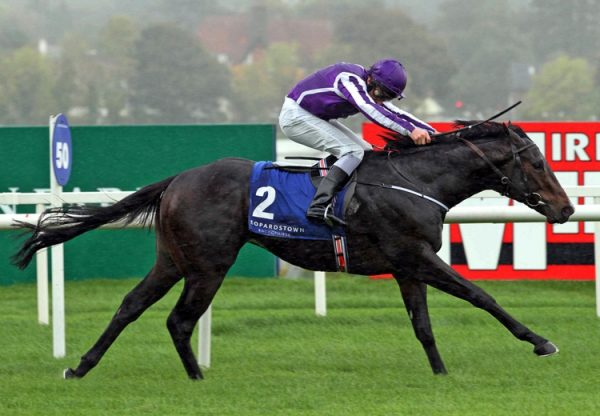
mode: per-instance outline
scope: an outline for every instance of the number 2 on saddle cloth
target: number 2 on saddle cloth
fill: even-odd
[[[274,237],[293,239],[332,240],[334,250],[340,271],[345,271],[347,267],[346,238],[344,228],[338,226],[330,227],[324,224],[319,224],[309,221],[306,217],[306,211],[312,199],[316,189],[311,180],[311,172],[299,172],[276,166],[271,162],[257,162],[254,166],[250,182],[248,222],[249,230],[254,233]],[[344,209],[344,201],[347,195],[348,185],[341,190],[333,201],[334,215],[343,219]],[[326,159],[319,162],[319,171],[327,172]]]

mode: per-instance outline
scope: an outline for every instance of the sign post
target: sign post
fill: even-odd
[[[70,130],[67,119],[62,113],[54,117],[50,117],[50,182],[51,202],[53,207],[62,207],[62,201],[60,196],[63,186],[67,184],[70,176],[72,163],[72,146]],[[64,248],[62,243],[51,247],[52,303],[53,347],[53,354],[55,358],[63,358],[66,354],[64,298]]]

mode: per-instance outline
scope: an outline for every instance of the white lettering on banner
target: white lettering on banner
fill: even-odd
[[[513,223],[513,265],[515,270],[545,270],[547,267],[547,260],[546,223]]]
[[[0,210],[5,214],[16,214],[17,212],[17,206],[15,205],[0,204]],[[16,193],[19,189],[19,187],[10,187],[8,188],[11,193]]]
[[[440,258],[445,262],[450,265],[451,263],[451,253],[450,249],[451,245],[450,236],[450,224],[443,224],[441,240],[442,244],[440,249],[437,253]]]
[[[505,224],[460,224],[459,226],[468,267],[472,270],[497,270],[502,246],[502,240],[505,229]],[[513,266],[515,270],[543,270],[547,268],[547,248],[546,223],[513,223]],[[588,157],[584,150],[588,143],[579,136],[575,135],[570,138],[570,145],[565,154],[574,157],[576,156],[584,160]],[[508,205],[508,198],[471,199],[463,202],[463,206],[481,206]],[[577,186],[577,172],[556,172],[557,178],[563,186]],[[446,262],[450,263],[450,239],[449,232],[443,233],[443,246],[439,254]],[[541,153],[545,155],[545,132],[535,132],[527,134],[540,149]],[[568,223],[560,225],[555,225],[554,232],[559,233],[578,233],[578,223]],[[559,149],[557,153],[553,151],[554,158],[562,158],[560,140],[553,149]],[[552,134],[553,141],[560,139],[560,134]],[[577,198],[572,198],[572,203],[577,204]],[[596,178],[600,183],[600,172]]]
[[[546,253],[547,249],[546,238],[546,223],[513,223],[513,265],[516,270],[543,270],[547,268],[547,258]],[[545,140],[545,133],[541,132],[526,133],[537,146],[543,155],[546,155]],[[516,201],[515,204],[520,204]]]
[[[587,135],[582,133],[567,133],[565,136],[565,160],[570,161],[574,161],[578,159],[582,161],[588,161],[591,159],[586,152],[586,148],[589,144],[589,139]]]
[[[562,151],[561,134],[559,133],[552,133],[551,137],[552,141],[552,160],[555,161],[560,161],[562,158]]]
[[[493,270],[497,269],[505,226],[504,223],[497,224],[491,223],[487,224],[459,224],[462,239],[468,266],[470,269],[487,270]],[[462,202],[457,206],[508,206],[509,202],[509,198],[480,198],[478,199],[469,199]]]
[[[600,186],[600,172],[595,172],[584,172],[583,180],[585,186]],[[584,229],[584,233],[594,233],[594,222],[585,222]],[[594,204],[594,197],[584,197],[584,204]]]
[[[591,151],[590,138],[586,133],[566,133],[563,141],[563,135],[560,133],[551,133],[552,149],[552,161],[588,161],[592,160],[589,152]],[[596,160],[600,160],[600,133],[596,133]],[[544,138],[544,133],[528,133],[528,136],[533,139],[533,135],[539,135]],[[536,143],[541,150],[540,142],[536,141]],[[564,144],[564,156],[563,153],[563,142]],[[541,142],[543,144],[543,138]]]
[[[502,246],[502,241],[505,229],[505,224],[459,224],[468,267],[472,269],[483,270],[493,270],[497,269]],[[515,269],[528,270],[543,270],[547,267],[546,244],[546,228],[545,223],[514,223],[513,228],[513,264]],[[494,198],[487,199],[476,199],[465,201],[461,204],[469,206],[508,206],[509,202],[507,198],[498,199]],[[545,132],[534,132],[527,134],[538,147],[542,154],[546,154],[545,143]],[[450,259],[450,254],[449,250],[442,255]],[[443,239],[444,243],[449,242],[449,235],[447,239]]]
[[[0,204],[0,210],[1,210],[3,214],[10,214],[8,215],[16,214],[16,211],[13,206],[5,204]]]
[[[500,255],[502,251],[502,241],[506,225],[502,224],[460,224],[444,225],[442,232],[442,245],[438,253],[440,258],[451,265],[452,249],[461,244],[466,258],[466,267],[473,271],[466,277],[477,277],[476,270],[486,271],[485,276],[490,277],[498,275],[499,278],[519,278],[527,275],[529,271],[536,270],[541,271],[548,270],[548,254],[554,243],[589,243],[597,223],[572,221],[562,224],[532,223],[513,223],[507,226],[512,230],[512,237],[509,241],[512,245],[512,264],[499,268]],[[524,122],[519,123],[529,137],[546,157],[562,187],[600,186],[600,122]],[[561,259],[551,259],[554,274],[548,278],[571,278],[566,260],[582,267],[586,280],[590,275],[592,266],[568,253],[557,253],[552,254]],[[473,206],[495,205],[500,208],[508,203],[508,199],[490,199],[487,203],[480,199],[463,203]],[[589,206],[595,202],[593,197],[571,197],[571,202],[575,205],[582,203]],[[449,123],[433,123],[441,131],[450,131],[454,127]],[[366,138],[376,140],[374,136],[368,136],[378,130],[371,132],[365,130]],[[535,276],[545,276],[545,273],[536,273]],[[460,233],[452,232],[460,229]]]
[[[574,186],[578,185],[578,172],[570,172],[564,171],[562,172],[555,172],[557,178],[562,186]],[[553,225],[553,233],[558,234],[565,234],[578,233],[578,222],[569,222],[562,224],[557,224]],[[577,204],[577,199],[578,198],[574,197],[570,199],[572,204]]]
[[[543,132],[534,132],[530,133],[527,133],[527,134],[540,150],[543,155],[547,154],[546,153],[545,144],[545,133]]]

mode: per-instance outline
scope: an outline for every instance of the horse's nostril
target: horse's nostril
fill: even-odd
[[[575,212],[573,206],[570,205],[565,207],[561,210],[562,215],[565,217],[570,217]]]

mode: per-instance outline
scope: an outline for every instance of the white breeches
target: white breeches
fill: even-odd
[[[338,158],[336,165],[350,175],[362,160],[365,150],[371,150],[372,146],[336,120],[325,121],[315,116],[302,108],[293,100],[286,97],[279,118],[279,123],[282,130],[289,139],[312,148],[332,154]]]

